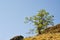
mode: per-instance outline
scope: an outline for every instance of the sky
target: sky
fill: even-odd
[[[31,36],[34,34],[25,34],[30,30],[28,29],[33,28],[35,27],[31,24],[26,24],[24,23],[25,17],[30,16],[36,15],[39,10],[44,9],[52,15],[54,15],[54,23],[55,25],[60,23],[60,0],[0,0],[0,40],[9,40],[13,37],[19,35],[23,35],[25,37]]]

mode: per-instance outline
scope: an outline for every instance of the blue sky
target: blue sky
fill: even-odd
[[[60,0],[0,0],[0,40],[8,40],[13,37],[17,35],[23,35],[25,37],[32,35],[33,34],[26,34],[27,31],[28,33],[29,28],[35,27],[33,25],[27,24],[24,23],[24,18],[27,16],[32,16],[36,14],[37,14],[38,11],[42,9],[44,9],[52,15],[56,16],[53,18],[55,19],[54,22],[55,24],[59,24],[60,22]]]

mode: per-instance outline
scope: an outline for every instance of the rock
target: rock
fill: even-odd
[[[9,40],[23,40],[24,37],[20,35],[21,36],[16,36]]]

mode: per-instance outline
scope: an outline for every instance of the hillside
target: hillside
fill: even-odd
[[[60,33],[56,33],[50,34],[52,33],[46,33],[48,34],[44,34],[37,36],[29,38],[25,38],[24,40],[60,40]]]
[[[45,28],[45,33],[50,33],[48,32],[52,33],[56,33],[60,32],[60,24],[57,25],[52,27],[50,27],[46,29]]]
[[[52,27],[50,27],[46,29],[45,28],[45,33],[37,36],[32,37],[24,38],[24,40],[60,40],[60,24],[57,25]]]

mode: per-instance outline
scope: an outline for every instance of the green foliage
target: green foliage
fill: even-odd
[[[26,23],[30,22],[29,21],[33,23],[36,27],[37,29],[35,30],[41,31],[39,30],[44,29],[49,25],[51,24],[51,25],[55,24],[53,22],[53,17],[55,16],[49,15],[49,13],[44,10],[40,10],[37,15],[33,16],[28,18],[29,17],[24,18],[26,19]],[[40,29],[38,29],[39,27]],[[39,33],[39,32],[38,31],[38,33]]]

